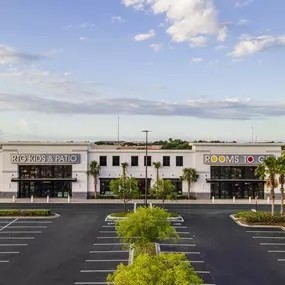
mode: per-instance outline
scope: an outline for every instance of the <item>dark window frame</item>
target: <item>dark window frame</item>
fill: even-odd
[[[112,159],[112,166],[118,167],[119,165],[120,167],[120,156],[113,156]]]
[[[163,156],[163,166],[166,167],[170,167],[170,156]]]
[[[151,166],[152,164],[152,156],[147,156],[147,166]],[[144,166],[146,166],[146,156],[144,156]]]
[[[176,156],[176,166],[179,167],[183,167],[184,163],[184,161],[183,156]]]
[[[132,167],[136,167],[139,166],[139,156],[131,156],[131,165]]]
[[[100,156],[99,159],[99,165],[103,167],[107,166],[107,156]],[[106,164],[102,163],[101,159],[105,158],[103,159],[105,159],[105,163]]]

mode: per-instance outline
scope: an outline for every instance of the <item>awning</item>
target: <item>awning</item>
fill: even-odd
[[[218,179],[210,178],[205,180],[207,181],[205,182],[210,183],[219,182],[236,183],[240,182],[244,183],[261,182],[263,182],[264,184],[265,181],[257,179]]]
[[[77,180],[77,178],[13,178],[12,177],[11,182],[54,182],[52,181],[59,182],[65,182],[63,181],[72,182],[76,182]]]

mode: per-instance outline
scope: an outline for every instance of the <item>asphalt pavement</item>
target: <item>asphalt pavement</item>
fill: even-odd
[[[61,215],[58,219],[46,220],[28,220],[0,219],[0,262],[0,284],[7,285],[31,285],[104,284],[106,275],[112,272],[120,262],[127,263],[128,253],[124,251],[115,234],[113,224],[104,221],[107,214],[123,210],[123,205],[117,204],[67,204],[63,205],[49,204],[16,204],[18,205],[1,204],[0,208],[48,208]],[[234,221],[230,219],[229,215],[238,211],[252,209],[253,205],[173,205],[166,206],[173,211],[180,213],[184,218],[184,222],[179,225],[175,225],[182,238],[179,242],[180,245],[161,246],[163,251],[186,252],[195,269],[205,281],[205,284],[228,285],[285,285],[285,245],[284,232],[277,231],[263,232],[259,229],[245,228],[238,226]],[[270,206],[263,205],[258,209],[270,211]],[[52,223],[43,223],[50,220]],[[133,208],[130,203],[129,208]],[[195,246],[187,246],[191,244]]]

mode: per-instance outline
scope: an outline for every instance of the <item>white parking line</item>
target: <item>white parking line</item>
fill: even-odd
[[[0,232],[3,232],[1,231],[8,227],[12,224],[18,220],[18,218],[15,219],[0,229]]]
[[[90,254],[99,253],[116,253],[129,252],[129,250],[115,250],[113,251],[89,251]]]
[[[285,243],[260,243],[260,245],[265,245],[263,246],[271,245],[284,246],[285,246]]]
[[[10,228],[17,229],[26,229],[30,228],[35,229],[33,228],[38,229],[43,229],[48,227],[46,226],[11,226],[8,228],[12,229]]]
[[[103,246],[108,245],[106,246],[120,245],[128,245],[128,243],[97,243],[92,245],[97,246]]]
[[[116,233],[116,231],[98,231],[101,233]]]
[[[26,233],[35,234],[40,234],[44,232],[40,231],[3,231],[1,232],[0,233],[1,234],[28,234]]]
[[[278,259],[278,261],[283,262],[285,261],[285,259]]]
[[[177,234],[190,234],[190,232],[177,232]]]
[[[192,263],[204,263],[204,261],[191,261],[189,262]],[[187,262],[190,260],[186,260],[188,261],[184,261]]]
[[[27,220],[25,221],[19,220],[15,223],[18,224],[50,224],[53,222],[51,221],[27,221]]]
[[[193,252],[181,251],[183,252],[175,251],[162,251],[160,252],[167,253],[182,253],[187,254],[200,255],[200,252]]]
[[[26,246],[29,244],[0,244],[0,247],[7,247],[22,246]]]
[[[0,252],[0,254],[19,254],[19,252]]]
[[[115,226],[101,226],[104,228],[115,228]]]
[[[275,250],[268,250],[269,253],[285,253],[285,251]]]
[[[188,227],[184,226],[174,226],[174,228],[179,229],[186,229]]]
[[[188,247],[186,246],[194,247],[197,245],[193,244],[160,244],[160,246],[183,246]]]
[[[210,274],[210,272],[208,271],[194,271],[198,274]]]
[[[100,282],[76,282],[73,284],[78,285],[102,285],[105,284],[103,285],[108,284],[113,284],[115,283]]]
[[[285,237],[272,237],[264,236],[266,237],[259,236],[255,236],[251,238],[258,239],[285,239]]]
[[[0,260],[0,263],[9,263],[9,261],[7,260]]]
[[[281,234],[285,234],[285,231],[245,231],[248,233],[274,233]]]
[[[111,272],[109,273],[117,271],[114,269],[109,269],[111,270],[82,270],[79,272],[84,273],[91,273],[106,272]]]
[[[0,240],[30,240],[35,239],[35,237],[0,237]]]
[[[119,260],[114,259],[110,259],[108,260],[87,260],[84,262],[121,262],[130,261],[127,259],[117,259]]]

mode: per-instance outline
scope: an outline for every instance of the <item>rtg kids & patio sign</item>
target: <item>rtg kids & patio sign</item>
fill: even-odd
[[[267,156],[274,156],[272,155],[248,155],[244,154],[240,155],[240,154],[236,155],[232,155],[226,154],[228,155],[220,154],[212,154],[208,155],[204,155],[204,164],[213,165],[258,165],[263,163]]]

